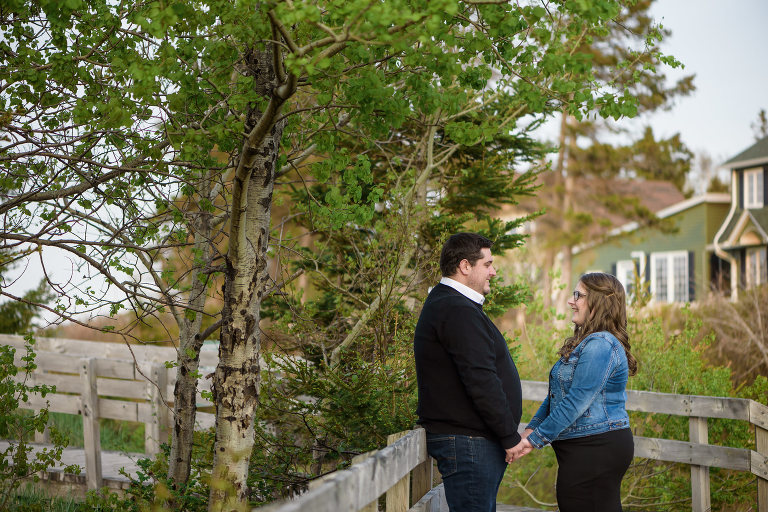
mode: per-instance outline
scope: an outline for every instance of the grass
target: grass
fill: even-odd
[[[144,424],[140,423],[107,419],[100,419],[100,437],[102,450],[133,452],[144,452]],[[62,432],[67,435],[69,442],[69,447],[83,447],[83,429],[81,416],[62,413],[50,413],[52,423]]]
[[[10,498],[8,512],[35,512],[39,511],[52,512],[77,512],[80,508],[80,502],[71,497],[62,497],[52,496],[40,489],[30,484],[26,484],[21,486]]]

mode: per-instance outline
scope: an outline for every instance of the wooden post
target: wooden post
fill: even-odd
[[[83,358],[81,366],[81,381],[82,385],[81,402],[81,413],[83,417],[83,429],[87,487],[91,489],[97,489],[101,487],[102,481],[102,473],[100,439],[97,381],[95,370],[95,358]]]
[[[409,495],[410,473],[408,473],[388,491],[386,493],[386,512],[407,512],[409,508]],[[387,446],[393,444],[409,432],[405,431],[389,435],[387,439]]]
[[[701,466],[691,464],[692,511],[697,512],[711,512],[711,507],[709,471],[709,466]],[[691,443],[708,444],[708,435],[707,418],[701,417],[689,417],[689,438]]]
[[[151,381],[147,383],[147,392],[152,408],[152,414],[150,423],[145,424],[145,452],[150,455],[154,455],[160,452],[160,445],[168,440],[169,415],[169,411],[164,400],[164,395],[167,389],[167,370],[163,364],[157,363],[152,365],[151,376]]]
[[[411,498],[410,505],[411,507],[432,489],[433,483],[433,474],[434,460],[428,454],[426,460],[414,468],[412,472],[411,493]],[[423,437],[423,450],[426,454],[426,434]]]
[[[758,496],[758,512],[768,512],[768,480],[758,476],[757,480]],[[768,457],[768,430],[765,429],[755,424],[756,447],[756,451],[764,457]]]

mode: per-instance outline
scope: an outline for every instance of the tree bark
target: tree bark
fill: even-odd
[[[259,394],[260,305],[269,278],[267,270],[267,253],[273,189],[283,123],[276,124],[272,120],[270,130],[254,145],[248,138],[242,149],[235,174],[229,244],[226,260],[224,295],[218,364],[213,379],[213,395],[216,406],[216,435],[209,504],[209,511],[246,510],[248,491],[246,482],[250,457],[253,447],[253,423]],[[247,59],[252,67],[258,91],[267,97],[272,93],[275,74],[271,66],[271,55],[267,52],[249,54]],[[254,108],[250,113],[246,128],[250,130],[257,125],[263,128],[266,116],[274,115],[275,111],[262,113]]]
[[[187,483],[190,473],[196,414],[196,402],[200,351],[204,341],[201,331],[203,316],[200,312],[193,317],[177,314],[177,322],[179,326],[179,345],[177,359],[177,376],[174,392],[174,409],[173,414],[174,422],[171,434],[171,444],[168,476],[177,488]],[[212,235],[211,214],[200,208],[196,213],[197,217],[194,228],[195,237],[193,251],[205,265],[210,261],[213,250],[211,243]],[[206,292],[207,280],[199,278],[199,271],[191,277],[188,305],[192,311],[202,311],[208,296]],[[201,181],[198,193],[201,197],[212,201],[212,183],[209,174]]]

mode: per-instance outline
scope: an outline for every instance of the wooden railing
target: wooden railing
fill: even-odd
[[[768,512],[768,407],[751,400],[689,395],[680,395],[629,390],[627,410],[685,416],[690,418],[690,441],[681,441],[635,436],[635,457],[687,464],[691,465],[692,493],[692,510],[696,512],[711,511],[709,487],[709,467],[716,467],[749,472],[757,477],[758,512]],[[447,511],[442,485],[430,490],[425,482],[432,482],[432,463],[426,452],[426,437],[422,428],[407,433],[393,444],[345,470],[334,473],[314,488],[292,500],[256,509],[261,512],[289,512],[302,510],[325,511],[349,510],[377,510],[369,505],[386,492],[386,512],[425,511]],[[747,421],[755,427],[757,451],[707,444],[707,418],[720,418]],[[523,396],[525,400],[542,401],[547,394],[547,384],[543,382],[523,381]]]
[[[56,392],[44,396],[30,395],[30,401],[19,405],[23,408],[39,409],[47,406],[49,411],[83,416],[83,439],[86,467],[86,481],[89,488],[94,489],[103,486],[99,427],[99,418],[145,423],[145,452],[151,456],[159,451],[160,444],[167,441],[172,423],[171,416],[176,369],[166,367],[165,362],[177,360],[175,349],[138,345],[130,350],[125,344],[89,342],[74,340],[39,338],[35,346],[37,368],[26,381],[28,385],[43,384],[56,385]],[[18,336],[0,335],[0,344],[16,347],[17,365],[24,354],[24,339]],[[214,424],[214,415],[197,412],[196,427],[207,428]],[[210,382],[200,378],[197,401],[199,407],[212,405],[199,394],[204,389],[209,389]],[[201,355],[201,365],[215,367],[216,353]],[[36,434],[36,442],[47,442],[46,434]]]

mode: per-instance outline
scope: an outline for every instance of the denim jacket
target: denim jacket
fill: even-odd
[[[587,436],[630,427],[629,420],[625,407],[628,367],[625,350],[620,342],[609,332],[602,331],[589,335],[577,346],[566,360],[562,358],[556,362],[550,373],[548,394],[527,427],[533,430],[527,438],[535,448],[541,448],[553,441]]]

